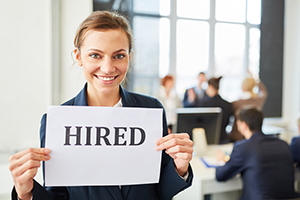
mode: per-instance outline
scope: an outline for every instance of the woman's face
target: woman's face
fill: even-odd
[[[83,42],[79,52],[78,48],[74,50],[75,55],[78,65],[83,67],[83,72],[84,76],[88,83],[88,94],[94,96],[98,96],[112,94],[119,94],[119,85],[125,77],[129,64],[130,57],[129,52],[129,42],[126,33],[120,29],[116,30],[90,30],[85,34]]]
[[[170,79],[166,81],[165,84],[165,88],[169,90],[173,88],[174,86],[174,81],[171,79]]]

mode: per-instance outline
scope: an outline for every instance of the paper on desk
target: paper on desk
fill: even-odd
[[[45,162],[45,186],[72,186],[95,185],[122,185],[133,184],[156,183],[159,181],[161,158],[161,153],[155,150],[156,144],[154,142],[162,136],[162,109],[157,109],[114,107],[92,107],[70,106],[49,106],[47,114],[47,121],[45,147],[51,149],[51,159]]]
[[[202,157],[201,158],[202,162],[207,166],[205,167],[214,168],[215,168],[219,166],[222,166],[226,163],[223,161],[218,161],[216,157],[204,156]]]

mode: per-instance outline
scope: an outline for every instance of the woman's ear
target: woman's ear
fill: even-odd
[[[74,52],[75,58],[78,65],[81,67],[83,66],[82,61],[80,54],[80,51],[76,48],[75,47]]]

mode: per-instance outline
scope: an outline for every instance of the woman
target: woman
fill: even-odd
[[[240,99],[232,102],[233,111],[234,113],[243,108],[246,106],[249,107],[253,107],[257,108],[261,110],[262,109],[268,94],[265,85],[260,81],[257,83],[254,78],[251,76],[246,78],[245,78],[242,83],[242,92],[243,92]],[[238,131],[236,121],[235,119],[233,123],[232,129],[229,135],[231,142],[233,142],[244,139],[244,136]],[[258,93],[254,93],[253,88],[257,85],[258,85],[259,91]]]
[[[87,82],[83,89],[77,96],[63,104],[71,106],[112,106],[158,108],[162,108],[161,104],[155,99],[126,91],[120,85],[126,76],[133,47],[132,33],[127,19],[114,12],[102,11],[96,11],[90,15],[87,19],[82,22],[77,31],[74,42],[75,49],[74,54],[78,65],[82,67],[84,76]],[[167,134],[166,120],[164,119],[163,133],[164,137],[158,140],[156,150],[159,151],[163,150],[160,180],[158,184],[150,184],[126,186],[122,186],[122,190],[117,186],[90,186],[68,187],[49,187],[45,188],[40,185],[34,179],[41,161],[46,161],[51,159],[49,155],[50,149],[43,148],[35,149],[34,148],[28,149],[11,156],[9,168],[11,172],[15,186],[12,195],[13,199],[20,199],[24,200],[35,199],[63,200],[102,199],[170,199],[177,193],[191,185],[193,175],[189,163],[192,157],[193,145],[187,134]],[[41,142],[41,147],[44,147],[45,141],[46,114],[42,119],[40,132]]]
[[[221,144],[228,143],[229,141],[226,131],[226,127],[229,123],[230,116],[233,115],[232,105],[221,97],[219,94],[219,85],[221,77],[218,78],[212,78],[208,80],[208,87],[206,90],[206,94],[211,98],[209,98],[203,102],[203,107],[220,107],[222,110],[223,116],[222,114],[222,119],[220,137],[219,143]]]
[[[171,133],[173,126],[177,121],[177,117],[176,108],[178,108],[182,107],[181,102],[178,97],[175,90],[174,89],[175,78],[171,75],[166,75],[165,77],[161,79],[161,86],[158,91],[156,95],[157,99],[161,102],[166,112],[166,116],[167,120],[168,128],[169,133]]]

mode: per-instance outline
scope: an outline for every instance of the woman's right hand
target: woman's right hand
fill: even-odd
[[[30,200],[32,196],[33,183],[33,179],[37,173],[38,169],[41,165],[41,161],[45,161],[50,159],[49,152],[50,154],[50,149],[44,148],[30,148],[23,151],[17,153],[11,156],[9,160],[9,169],[11,172],[15,186],[15,188],[19,198],[23,200]]]

